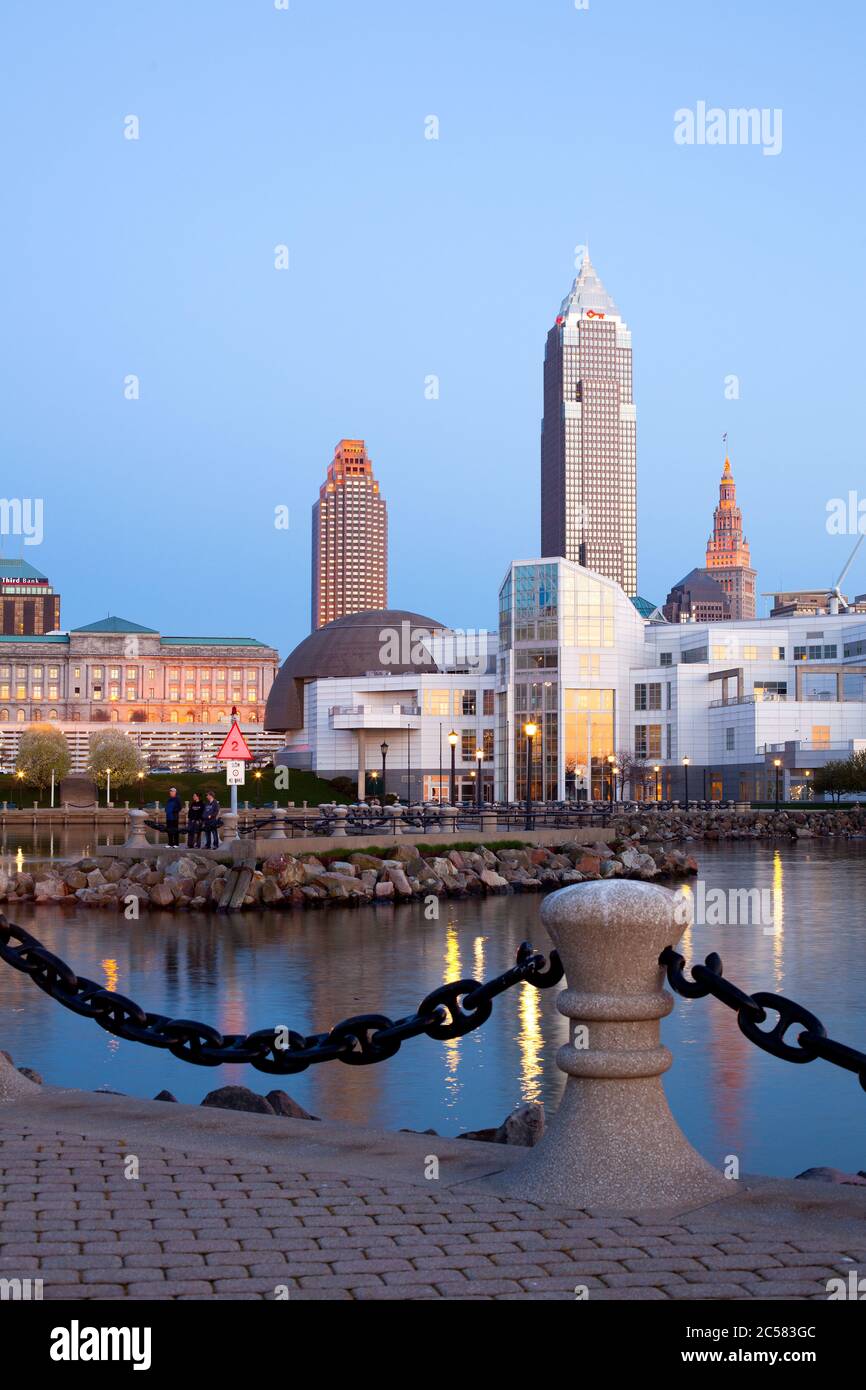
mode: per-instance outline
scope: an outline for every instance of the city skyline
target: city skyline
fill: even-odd
[[[865,194],[849,172],[860,151],[856,56],[865,18],[858,8],[786,6],[786,27],[741,2],[698,17],[684,4],[538,12],[527,50],[524,7],[513,1],[466,10],[446,0],[406,65],[407,16],[385,2],[367,20],[346,3],[243,16],[219,0],[201,17],[156,0],[144,18],[118,11],[110,27],[59,13],[47,29],[21,5],[7,22],[10,51],[39,51],[38,65],[13,65],[0,100],[16,139],[9,149],[8,196],[21,213],[0,231],[9,278],[1,383],[7,458],[46,502],[43,546],[4,535],[2,555],[33,555],[64,591],[64,623],[74,626],[108,610],[142,616],[141,583],[148,584],[147,616],[168,631],[201,627],[202,587],[176,583],[175,571],[213,549],[222,557],[215,630],[250,631],[288,652],[309,628],[310,515],[325,452],[348,428],[368,438],[391,512],[390,601],[458,623],[493,626],[489,582],[514,556],[538,550],[538,424],[542,410],[539,346],[587,239],[636,341],[634,396],[640,420],[639,591],[657,604],[702,553],[715,487],[715,444],[728,431],[763,591],[833,586],[854,541],[826,531],[826,502],[857,487],[861,466],[850,430],[859,404],[858,327],[866,309],[858,262]],[[677,144],[674,113],[699,103],[784,110],[784,145],[773,159],[757,148]],[[802,390],[802,325],[832,313],[837,346],[810,361],[808,391]],[[351,91],[331,86],[325,108],[317,99],[329,72],[359,63],[368,78],[363,121]],[[608,55],[618,53],[617,109],[608,108]],[[550,82],[564,61],[581,74],[578,83]],[[866,592],[862,552],[847,587]],[[805,269],[818,254],[822,273],[817,295]],[[437,524],[429,555],[418,544],[431,518]],[[123,133],[128,115],[141,122],[137,141]],[[288,269],[277,270],[275,247],[287,247]],[[273,526],[277,506],[288,509],[288,528]],[[821,38],[807,49],[798,39],[804,28]]]

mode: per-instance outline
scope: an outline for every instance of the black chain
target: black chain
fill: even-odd
[[[707,956],[704,964],[693,966],[690,981],[684,973],[685,958],[669,946],[660,954],[659,964],[666,968],[668,983],[674,991],[684,997],[694,999],[711,995],[735,1011],[739,1028],[748,1039],[775,1057],[797,1064],[809,1063],[819,1057],[857,1075],[862,1088],[866,1091],[866,1054],[829,1038],[822,1022],[812,1013],[793,1000],[770,992],[745,993],[723,977],[722,961],[716,952]],[[803,1026],[794,1043],[785,1042],[786,1032],[794,1025]],[[777,1022],[767,1030],[758,1026],[767,1020],[768,1013],[778,1014]]]
[[[461,1037],[482,1025],[491,1015],[493,998],[522,981],[542,990],[558,984],[565,973],[556,950],[546,959],[526,942],[520,945],[514,967],[484,984],[471,978],[447,983],[424,997],[415,1013],[395,1021],[382,1014],[363,1014],[342,1021],[325,1033],[307,1036],[278,1026],[244,1035],[223,1035],[206,1024],[188,1020],[177,1020],[143,1010],[138,1003],[79,975],[28,932],[0,917],[0,960],[29,976],[36,985],[64,1006],[121,1038],[168,1050],[175,1058],[202,1066],[249,1063],[258,1070],[274,1074],[292,1074],[306,1070],[310,1065],[334,1059],[359,1067],[394,1057],[403,1042],[423,1034],[439,1041]]]

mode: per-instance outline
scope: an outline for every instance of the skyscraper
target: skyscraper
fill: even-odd
[[[337,445],[317,502],[312,508],[312,628],[316,629],[338,618],[366,610],[387,608],[387,511],[363,440],[343,439]]]
[[[714,529],[706,550],[706,568],[723,589],[730,600],[732,619],[753,619],[756,614],[756,571],[751,568],[750,547],[743,535],[742,514],[736,502],[736,487],[732,474],[730,460],[726,455],[720,486],[719,504],[714,511]]]
[[[544,557],[565,557],[618,582],[629,596],[637,594],[636,505],[636,416],[632,393],[632,337],[616,306],[602,284],[586,251],[578,274],[547,337],[544,370],[544,414],[542,424],[541,546]]]
[[[0,559],[0,629],[4,636],[45,635],[58,629],[60,622],[60,596],[52,587],[44,574],[22,559]]]

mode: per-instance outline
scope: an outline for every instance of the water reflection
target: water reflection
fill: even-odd
[[[467,976],[486,979],[511,965],[524,938],[545,949],[537,898],[517,896],[443,903],[442,921],[428,921],[421,904],[360,910],[210,917],[145,914],[137,924],[114,914],[22,909],[16,915],[81,974],[102,980],[156,1012],[203,1020],[231,1033],[280,1024],[307,1033],[325,1030],[339,1019],[361,1011],[408,1015],[437,983]],[[568,1024],[555,1008],[556,990],[539,992],[524,984],[496,999],[490,1021],[466,1038],[442,1044],[423,1038],[408,1041],[390,1061],[366,1069],[327,1063],[281,1080],[241,1066],[204,1070],[179,1063],[168,1054],[117,1040],[43,996],[25,977],[0,965],[1,1045],[56,1084],[94,1088],[101,1086],[147,1097],[166,1087],[184,1101],[198,1102],[207,1090],[228,1083],[251,1084],[259,1093],[281,1085],[313,1113],[335,1120],[454,1133],[497,1124],[519,1100],[539,1100],[554,1110],[564,1081],[554,1061]],[[790,1174],[817,1163],[855,1170],[866,1166],[863,1100],[855,1078],[820,1062],[794,1067],[755,1049],[737,1028],[735,1014],[714,1000],[679,1000],[661,1027],[675,1060],[664,1081],[674,1113],[694,1144],[716,1164],[735,1152],[743,1170]],[[862,999],[866,980],[866,938],[857,909],[866,889],[865,846],[811,842],[790,847],[749,844],[699,848],[702,879],[710,887],[775,889],[772,926],[691,926],[680,948],[690,965],[717,949],[728,977],[747,990],[777,989],[819,1014],[833,1037],[863,1047]]]

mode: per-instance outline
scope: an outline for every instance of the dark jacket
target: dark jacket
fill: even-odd
[[[204,814],[204,803],[200,802],[190,802],[188,809],[188,822],[201,822]]]
[[[220,806],[218,801],[215,799],[212,801],[204,803],[203,814],[203,818],[205,822],[218,820],[220,813]]]
[[[182,801],[180,797],[176,795],[167,799],[165,806],[165,814],[167,820],[178,820],[180,816],[182,808]]]

